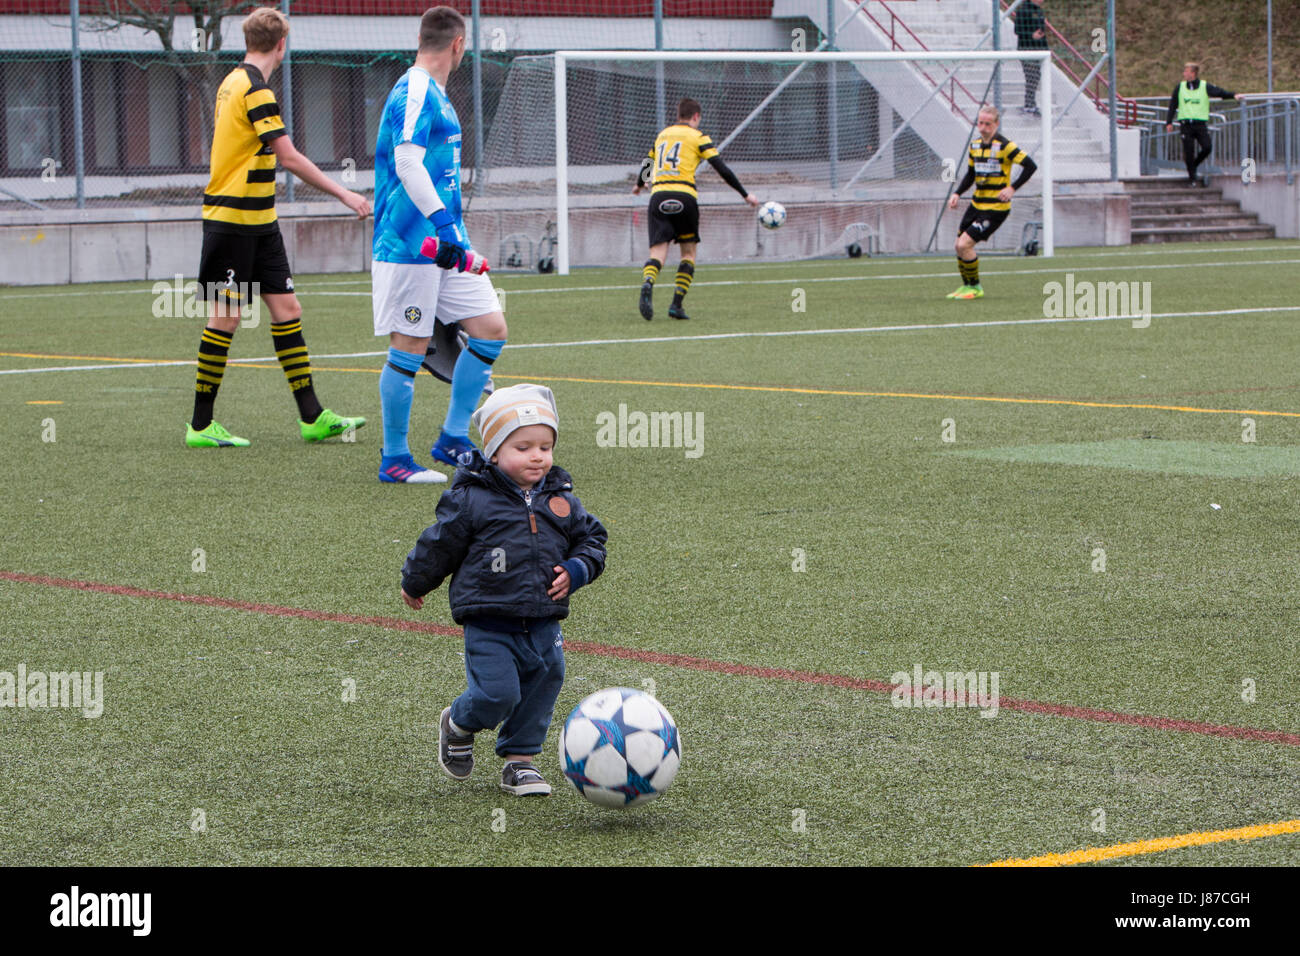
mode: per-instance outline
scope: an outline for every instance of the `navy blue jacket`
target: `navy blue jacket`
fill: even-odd
[[[436,511],[437,523],[427,528],[407,557],[402,574],[402,588],[413,597],[424,597],[450,575],[449,600],[453,618],[458,624],[477,616],[540,618],[568,616],[568,597],[554,601],[548,594],[558,564],[570,571],[570,593],[599,576],[605,565],[607,531],[572,492],[572,479],[563,469],[553,466],[537,487],[526,493],[476,449],[469,462],[456,470],[451,486],[440,498]]]

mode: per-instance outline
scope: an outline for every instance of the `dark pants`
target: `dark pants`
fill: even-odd
[[[1025,98],[1024,103],[1025,109],[1036,109],[1036,98],[1040,81],[1041,63],[1034,61],[1022,61],[1025,85]]]
[[[1212,152],[1212,143],[1207,124],[1202,121],[1185,121],[1180,124],[1184,158],[1189,180],[1195,181],[1197,168]]]
[[[451,720],[464,731],[475,732],[501,725],[495,749],[499,756],[510,754],[533,755],[541,752],[563,682],[565,669],[560,624],[557,618],[531,619],[494,618],[489,621],[466,621],[464,628],[467,688],[451,705]],[[491,629],[480,625],[489,622]]]

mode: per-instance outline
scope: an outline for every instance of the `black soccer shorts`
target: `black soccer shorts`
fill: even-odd
[[[649,244],[652,246],[667,242],[696,243],[700,241],[699,228],[699,210],[696,197],[684,192],[664,191],[652,194],[649,205],[648,221],[649,231]]]
[[[976,242],[984,241],[991,237],[1008,217],[1010,210],[979,210],[972,204],[968,208],[962,219],[958,232],[967,234]]]
[[[271,231],[260,234],[237,233],[214,228],[205,222],[198,280],[200,284],[202,297],[209,301],[223,301],[238,307],[246,306],[251,298],[262,295],[292,293],[294,289],[288,257],[278,226]]]

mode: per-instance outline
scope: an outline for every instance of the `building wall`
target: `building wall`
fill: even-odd
[[[223,19],[219,44],[206,40],[209,49],[220,50],[216,61],[192,53],[194,21],[178,16],[173,25],[173,55],[165,54],[156,35],[134,27],[80,32],[86,173],[200,172],[207,168],[204,121],[219,78],[239,63],[244,47],[239,16]],[[297,145],[322,168],[337,169],[348,159],[363,168],[372,153],[378,113],[388,90],[413,59],[418,21],[412,16],[313,15],[294,14],[290,37],[293,74],[291,131]],[[0,177],[36,177],[50,169],[67,176],[74,170],[72,69],[66,2],[61,17],[0,14]],[[559,49],[654,49],[655,33],[652,19],[611,14],[598,16],[483,17],[483,85],[488,126],[512,56]],[[670,49],[774,50],[790,48],[789,22],[760,18],[757,11],[772,4],[739,3],[723,18],[677,16],[664,22],[664,45]],[[472,72],[467,63],[449,81],[448,93],[461,116],[473,116]],[[621,4],[586,0],[574,9],[622,9]],[[282,68],[269,82],[286,107]],[[729,4],[700,4],[700,9],[732,9]]]

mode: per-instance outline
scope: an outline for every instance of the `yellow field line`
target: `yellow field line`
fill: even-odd
[[[12,352],[0,352],[0,357],[14,357],[48,359],[80,360],[93,361],[109,361],[127,363],[135,362],[144,363],[152,363],[160,360],[145,358],[126,358],[115,356],[97,356]]]
[[[1198,832],[1074,851],[1061,854],[1051,854],[1025,859],[1007,859],[980,865],[997,867],[1066,866],[1147,854],[1192,846],[1198,846],[1233,840],[1247,840],[1300,832],[1300,819],[1222,830]]]
[[[1144,403],[1123,403],[1057,399],[1045,399],[929,393],[819,389],[802,387],[766,386],[686,382],[669,382],[646,380],[619,380],[554,376],[495,375],[499,379],[525,381],[542,378],[548,381],[672,388],[728,390],[852,397],[898,398],[1102,408],[1159,410],[1192,413],[1246,415],[1300,418],[1300,412],[1251,409],[1229,409]],[[0,357],[52,358],[131,362],[153,362],[158,360],[99,356],[51,355],[0,352]],[[366,368],[315,366],[312,371],[345,372],[379,374],[382,368]],[[234,358],[229,364],[248,368],[279,369],[279,365],[244,362]]]
[[[693,383],[563,377],[547,375],[544,380],[550,381],[666,387],[757,391],[836,396],[928,399],[935,400],[993,402],[997,403],[1055,405],[1124,409],[1143,409],[1218,414],[1233,414],[1293,417],[1300,417],[1300,412],[1255,410],[1224,409],[1154,404],[1097,402],[1077,400],[1020,398],[1010,397],[960,395],[939,393],[885,392],[822,389],[793,387],[759,386],[706,383]],[[495,377],[525,380],[526,376],[499,376]]]

